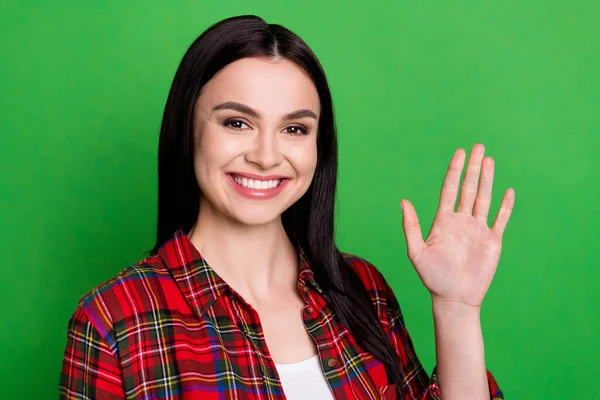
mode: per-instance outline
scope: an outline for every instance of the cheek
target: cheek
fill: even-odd
[[[209,125],[202,132],[198,134],[195,149],[195,162],[196,173],[201,180],[210,180],[215,178],[222,173],[222,168],[238,156],[240,152],[240,146],[238,141]]]
[[[300,146],[295,147],[291,157],[294,168],[299,176],[310,181],[314,174],[317,162],[317,150],[316,143],[311,142],[307,143],[304,143]]]
[[[311,179],[314,174],[316,169],[317,159],[317,152],[316,145],[311,153],[312,157],[308,158],[307,159],[307,169],[310,173]]]

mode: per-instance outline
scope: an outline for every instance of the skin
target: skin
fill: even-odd
[[[304,305],[296,287],[298,270],[297,255],[283,228],[280,215],[306,192],[314,175],[317,154],[316,135],[320,106],[317,91],[309,77],[298,67],[289,61],[246,58],[228,65],[206,84],[195,107],[195,173],[202,192],[198,221],[188,236],[214,270],[258,312],[270,355],[276,363],[289,363],[304,360],[316,354],[316,349],[302,322],[301,311]],[[487,226],[494,172],[494,159],[484,156],[484,146],[476,143],[470,155],[457,213],[454,209],[466,156],[465,150],[459,149],[453,154],[442,188],[438,210],[428,237],[423,240],[417,213],[409,200],[402,200],[403,215],[402,224],[406,240],[409,259],[431,295],[436,339],[437,372],[443,399],[489,399],[480,318],[481,304],[497,268],[502,245],[502,237],[514,205],[515,190],[507,189],[491,229]],[[236,192],[226,174],[233,171],[266,175],[275,174],[291,178],[279,196],[266,200],[247,199]],[[233,101],[251,108],[254,113],[228,109],[214,109]],[[284,117],[299,110],[308,110],[316,116],[290,119]],[[295,127],[307,127],[307,135],[298,135]],[[239,122],[227,124],[233,119]]]
[[[437,371],[443,399],[489,399],[480,318],[481,305],[498,265],[502,246],[502,238],[514,206],[516,192],[511,188],[505,191],[500,207],[491,228],[487,227],[494,175],[494,158],[484,157],[485,149],[483,144],[476,144],[472,149],[462,187],[457,213],[454,209],[466,155],[464,149],[458,149],[453,155],[442,186],[439,206],[427,239],[423,240],[418,217],[413,205],[407,200],[402,200],[404,230],[409,258],[420,278],[431,294],[436,342]]]
[[[270,355],[276,363],[291,363],[307,359],[316,354],[315,344],[303,325],[301,314],[304,303],[297,289],[298,267],[298,255],[283,229],[281,214],[306,192],[312,180],[316,166],[317,156],[316,140],[320,103],[316,88],[304,71],[289,61],[246,58],[230,63],[205,85],[195,107],[195,173],[202,192],[198,221],[188,236],[214,270],[258,312]],[[236,192],[226,174],[231,171],[262,175],[280,175],[290,178],[282,192],[268,200],[247,199]],[[233,102],[252,108],[252,112],[239,111],[239,106],[222,106]],[[303,110],[305,117],[288,119],[289,114]],[[316,118],[305,115],[313,113]]]

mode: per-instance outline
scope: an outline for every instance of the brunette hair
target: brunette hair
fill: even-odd
[[[307,255],[317,281],[331,302],[334,313],[356,339],[360,346],[373,355],[384,364],[391,384],[395,384],[397,391],[401,395],[402,378],[399,359],[379,320],[368,293],[358,276],[345,260],[334,241],[334,213],[337,173],[337,140],[331,94],[325,74],[316,56],[301,38],[289,30],[277,24],[269,24],[257,16],[240,16],[226,19],[214,24],[197,38],[188,49],[178,67],[166,103],[160,132],[158,162],[158,209],[156,242],[152,252],[156,252],[179,228],[188,232],[196,222],[199,211],[200,188],[195,177],[193,131],[194,105],[204,85],[219,71],[230,63],[245,57],[284,58],[303,68],[311,78],[318,92],[321,108],[317,138],[317,164],[313,180],[307,192],[281,216],[286,233],[295,245]]]

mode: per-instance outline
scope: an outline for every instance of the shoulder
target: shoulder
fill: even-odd
[[[163,298],[162,293],[169,282],[173,282],[170,273],[162,261],[158,256],[153,255],[128,266],[111,278],[88,291],[80,300],[73,317],[86,317],[103,336],[113,329],[114,324],[127,319],[133,315],[150,311],[157,298]]]
[[[384,277],[377,267],[376,267],[370,262],[365,259],[352,254],[343,252],[342,255],[346,261],[358,276],[365,287],[369,291],[375,291],[383,293],[388,291],[389,287]]]
[[[365,259],[349,253],[341,253],[347,263],[354,271],[358,276],[370,297],[371,301],[379,314],[380,318],[384,318],[388,313],[390,308],[398,308],[397,301],[395,296],[391,288],[383,275],[377,267]]]
[[[348,253],[342,253],[345,260],[351,266],[358,276],[366,289],[380,321],[385,330],[396,329],[400,326],[404,326],[403,317],[401,307],[392,289],[381,272],[371,263],[364,259]]]

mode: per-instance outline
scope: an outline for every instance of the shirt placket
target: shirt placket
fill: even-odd
[[[364,374],[362,378],[353,382],[347,382],[349,378],[346,366],[356,363],[356,349],[347,338],[338,338],[339,330],[346,328],[336,325],[340,322],[335,321],[331,311],[323,294],[320,290],[311,290],[310,283],[306,284],[301,282],[299,286],[306,304],[303,317],[305,326],[317,345],[321,366],[335,399],[343,399],[348,398],[349,394],[354,397],[365,399],[376,399],[380,397],[368,374]],[[327,325],[318,323],[320,321],[330,321]]]
[[[333,332],[328,332],[327,327],[320,325],[318,321],[321,313],[329,311],[318,304],[311,291],[308,283],[301,281],[299,285],[300,292],[305,304],[303,311],[303,320],[305,327],[317,346],[320,363],[322,371],[325,375],[327,381],[334,398],[343,398],[343,394],[335,390],[334,387],[339,387],[339,379],[345,379],[341,375],[333,372],[341,365],[338,354],[331,340]]]

